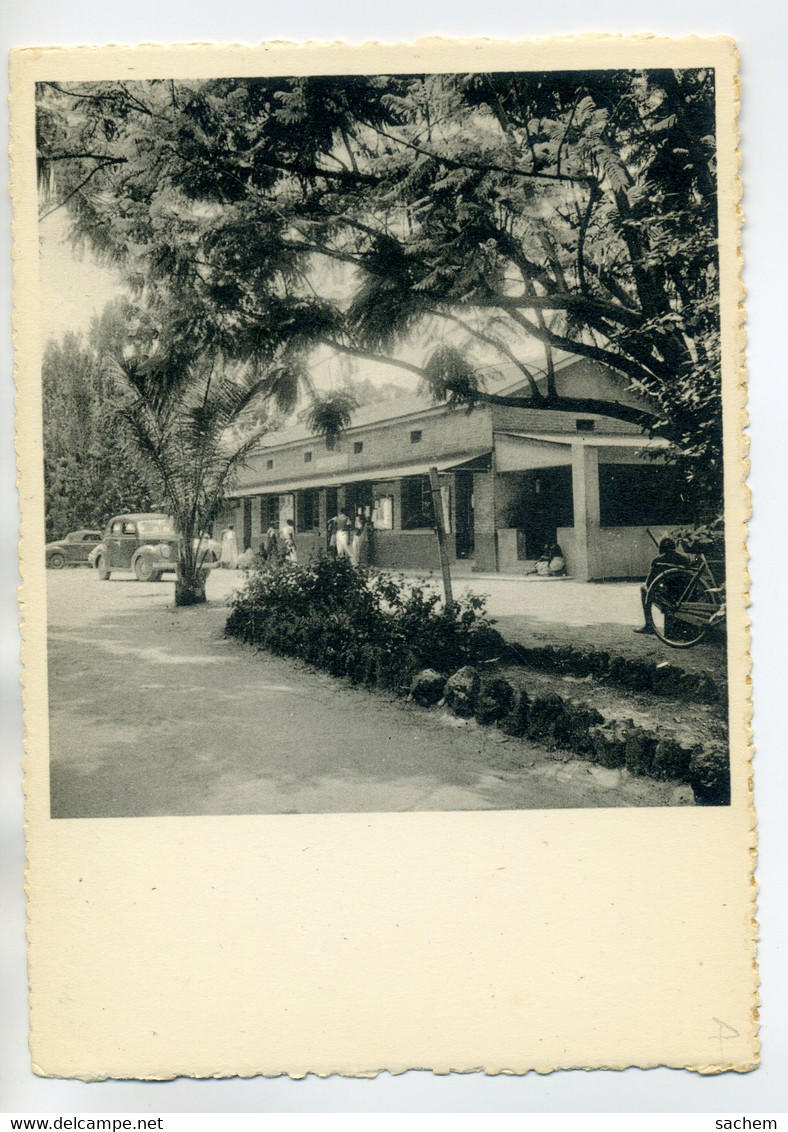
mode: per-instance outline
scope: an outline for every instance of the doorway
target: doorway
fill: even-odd
[[[367,518],[371,516],[374,505],[374,494],[372,482],[364,481],[351,483],[346,485],[344,491],[345,504],[344,509],[351,522],[355,523],[357,518],[363,516]]]
[[[572,471],[570,465],[532,470],[522,473],[521,489],[516,509],[515,525],[521,533],[518,539],[518,557],[529,560],[538,559],[546,545],[556,542],[557,528],[574,526]]]

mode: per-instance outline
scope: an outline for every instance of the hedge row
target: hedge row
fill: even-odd
[[[600,681],[618,685],[633,691],[650,693],[658,696],[677,697],[697,702],[711,703],[726,699],[726,691],[706,672],[688,672],[670,663],[627,658],[602,651],[564,646],[542,646],[530,647],[514,644],[509,646],[511,653],[520,663],[533,669],[584,678],[589,676]]]
[[[343,558],[322,557],[306,565],[285,563],[273,568],[261,566],[251,575],[244,588],[233,597],[225,633],[274,653],[296,657],[337,676],[345,676],[353,682],[406,692],[414,673],[427,666],[448,672],[470,662],[479,662],[499,650],[502,642],[484,612],[484,598],[469,595],[448,609],[442,607],[439,596],[427,586],[409,584],[382,573],[369,578]]]
[[[541,695],[531,700],[525,690],[500,677],[483,678],[473,666],[464,666],[448,679],[433,669],[418,673],[410,687],[410,698],[425,706],[442,702],[458,717],[474,717],[481,724],[495,724],[508,734],[537,742],[548,749],[563,749],[591,762],[610,768],[624,767],[633,774],[664,781],[678,780],[691,785],[697,803],[703,805],[724,805],[730,802],[729,757],[724,747],[683,746],[673,737],[639,727],[630,720],[606,721],[596,709],[587,704],[571,702],[556,694]]]

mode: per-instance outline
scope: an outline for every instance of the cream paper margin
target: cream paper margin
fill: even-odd
[[[750,779],[749,676],[746,550],[746,422],[740,268],[736,48],[729,39],[586,37],[520,42],[422,40],[414,45],[158,46],[16,50],[11,58],[15,361],[21,541],[31,1040],[33,1067],[37,1074],[90,1079],[330,1074],[367,1076],[385,1070],[545,1072],[561,1068],[685,1067],[705,1074],[758,1065],[755,897],[755,824]],[[732,805],[724,808],[638,809],[73,820],[49,819],[47,682],[34,97],[35,81],[274,74],[666,67],[716,67],[728,574]]]

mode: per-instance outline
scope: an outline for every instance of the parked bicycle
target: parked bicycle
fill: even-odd
[[[724,567],[723,560],[710,559],[702,552],[693,556],[686,566],[678,565],[665,569],[654,578],[646,591],[645,610],[647,621],[659,639],[672,648],[690,648],[700,643],[712,629],[724,625],[726,614],[726,601],[725,584],[722,574]]]

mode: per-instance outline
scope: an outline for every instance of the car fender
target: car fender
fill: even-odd
[[[157,570],[164,570],[175,571],[177,567],[177,559],[171,557],[165,558],[161,553],[160,544],[146,544],[137,548],[133,555],[131,562],[131,568],[134,569],[135,564],[140,557],[144,556],[151,557]]]
[[[99,542],[93,549],[88,556],[88,563],[92,568],[96,568],[96,562],[99,555],[104,554],[106,557],[106,550],[103,542]]]

